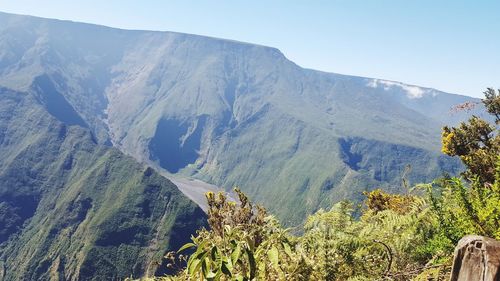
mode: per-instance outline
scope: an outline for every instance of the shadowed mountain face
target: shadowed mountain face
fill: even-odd
[[[290,61],[277,49],[232,41],[170,32],[128,31],[92,25],[5,14],[0,14],[0,85],[20,91],[33,91],[49,113],[64,124],[89,127],[98,143],[113,145],[126,154],[161,171],[195,177],[228,189],[237,184],[254,199],[263,204],[287,223],[300,222],[306,214],[344,198],[360,198],[362,190],[378,187],[400,190],[402,174],[408,164],[413,167],[408,177],[412,182],[427,181],[445,172],[456,173],[460,167],[457,161],[442,156],[439,151],[440,125],[455,123],[467,117],[469,112],[451,113],[451,106],[475,99],[396,82],[326,73],[302,68]]]
[[[82,121],[61,95],[53,98],[57,91],[43,92],[46,96],[40,100],[39,89],[54,90],[44,82],[31,92],[21,93],[0,87],[0,280],[120,280],[131,276],[137,277],[154,274],[166,251],[178,249],[201,226],[205,224],[205,216],[202,210],[189,200],[168,180],[114,148],[97,144],[89,131],[79,126],[68,126],[62,122],[80,126]]]
[[[169,120],[163,119],[159,121],[154,135],[151,139],[148,146],[151,159],[158,161],[159,165],[171,173],[175,173],[189,164],[194,163],[197,159],[199,155],[198,152],[200,148],[202,134],[204,127],[206,118],[202,117],[197,120],[196,125],[192,132],[189,132],[190,128],[187,126],[174,119]]]

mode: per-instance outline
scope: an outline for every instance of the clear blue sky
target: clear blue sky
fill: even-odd
[[[500,87],[500,0],[467,1],[455,0],[401,0],[397,1],[381,0],[306,0],[301,1],[285,0],[180,0],[174,1],[156,0],[0,0],[0,11],[94,23],[129,29],[167,30],[205,35],[261,44],[279,48],[287,57],[301,66],[331,72],[395,80],[417,85],[431,87],[450,92],[475,96],[480,96],[486,87]]]

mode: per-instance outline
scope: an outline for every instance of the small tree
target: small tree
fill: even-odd
[[[282,228],[274,217],[268,215],[264,208],[252,204],[247,197],[238,188],[234,191],[238,195],[239,203],[230,201],[223,193],[208,192],[206,196],[208,203],[208,219],[210,230],[204,229],[199,231],[196,237],[192,237],[192,242],[185,245],[178,251],[180,252],[188,248],[195,248],[194,252],[187,260],[187,267],[176,276],[172,276],[169,280],[242,280],[317,280],[311,276],[312,266],[301,254],[295,251],[295,238],[288,234],[287,230]],[[171,254],[167,257],[174,263],[176,256]]]
[[[482,101],[486,109],[495,119],[495,124],[491,124],[475,115],[467,122],[463,122],[457,127],[452,127],[444,126],[442,136],[442,152],[451,156],[459,156],[468,169],[462,174],[468,181],[476,180],[483,184],[492,184],[495,179],[495,167],[500,155],[500,137],[498,127],[500,124],[500,90],[496,93],[493,89],[489,88],[484,93],[486,97]]]
[[[455,243],[463,236],[469,234],[475,234],[488,236],[500,239],[500,136],[499,132],[500,118],[500,91],[496,92],[490,88],[484,92],[485,98],[482,102],[486,109],[494,118],[494,125],[474,115],[468,122],[463,122],[457,127],[444,127],[442,136],[443,152],[452,156],[459,156],[467,168],[463,175],[467,181],[465,182],[458,178],[441,179],[435,182],[434,188],[429,191],[433,208],[438,215],[445,236]]]

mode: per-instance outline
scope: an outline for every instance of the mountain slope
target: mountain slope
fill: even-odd
[[[179,192],[172,183],[115,149],[97,144],[91,134],[82,127],[63,124],[46,111],[50,106],[35,92],[23,93],[0,88],[0,172],[0,280],[120,280],[131,275],[136,277],[154,274],[167,249],[177,249],[199,227],[204,224],[205,217],[202,211]]]
[[[344,198],[359,198],[363,190],[379,187],[396,190],[401,188],[401,176],[408,164],[413,166],[409,178],[412,182],[427,181],[445,172],[457,173],[460,168],[458,161],[442,156],[439,150],[440,125],[455,123],[469,116],[469,112],[450,113],[450,108],[462,102],[476,99],[390,81],[326,73],[302,68],[290,61],[277,49],[233,41],[170,32],[128,31],[93,25],[4,14],[0,14],[0,85],[21,91],[29,89],[47,101],[47,107],[54,109],[51,114],[65,124],[78,124],[91,129],[99,143],[112,145],[141,162],[149,164],[164,173],[198,178],[227,189],[237,185],[288,223],[299,223],[306,214]],[[479,107],[474,113],[481,114]]]

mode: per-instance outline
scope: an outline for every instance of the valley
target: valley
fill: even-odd
[[[414,184],[428,182],[444,174],[457,175],[465,168],[459,159],[443,155],[440,140],[442,125],[455,125],[473,115],[486,116],[479,99],[393,81],[323,72],[300,67],[275,48],[241,42],[182,33],[117,29],[96,25],[0,13],[0,280],[101,280],[105,277],[119,279],[164,273],[163,254],[181,247],[199,228],[207,226],[205,193],[223,191],[233,200],[232,188],[238,186],[252,201],[263,205],[286,226],[302,225],[308,215],[346,199],[358,202],[364,197],[363,192],[378,188],[393,193],[407,193],[405,181]],[[478,105],[468,111],[457,111],[452,108],[467,101]]]

